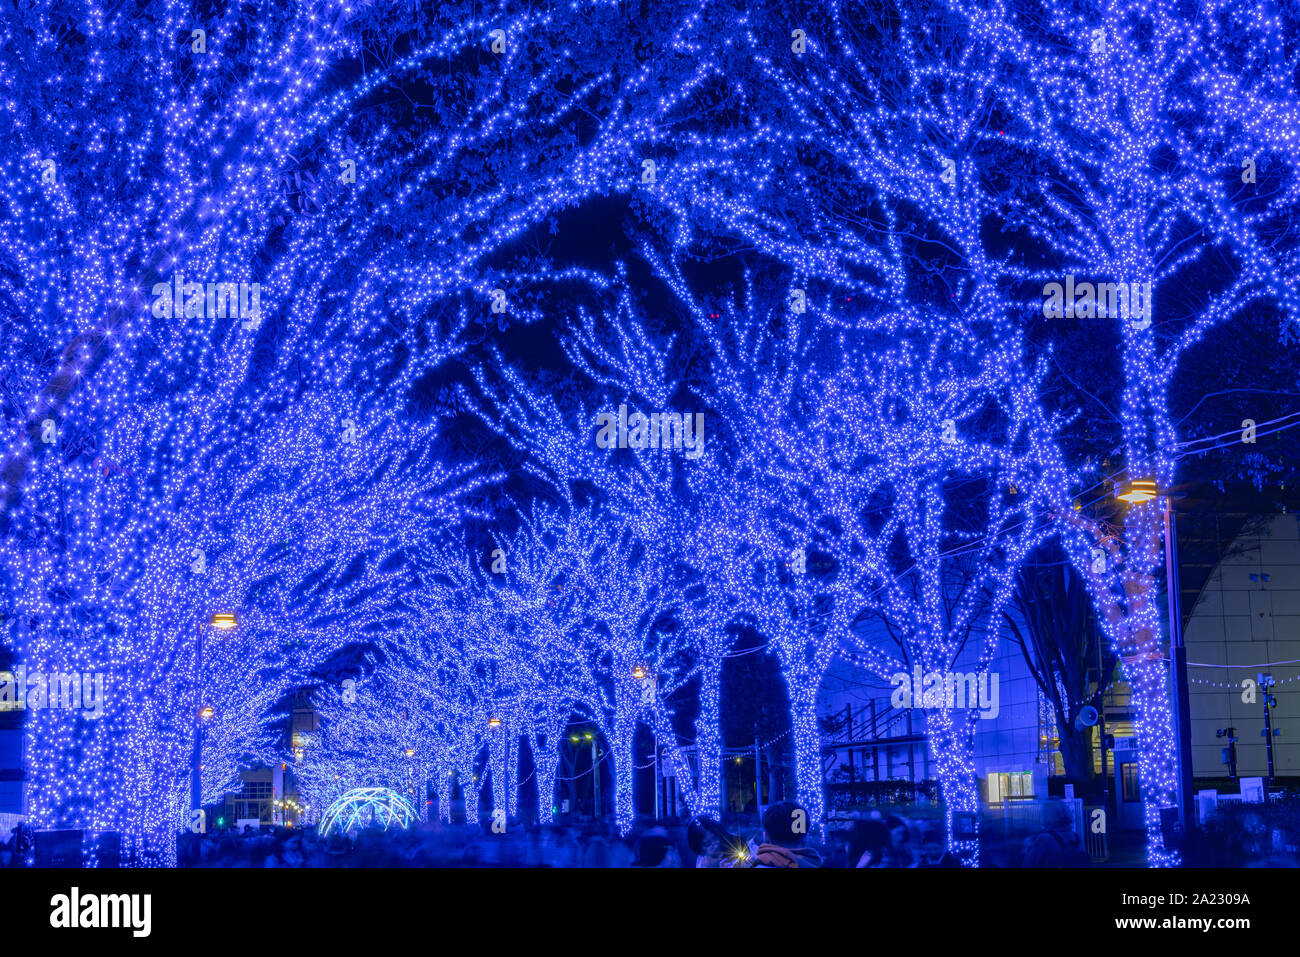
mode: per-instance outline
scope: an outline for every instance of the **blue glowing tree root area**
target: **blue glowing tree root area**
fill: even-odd
[[[5,386],[0,511],[6,645],[29,670],[104,676],[103,713],[34,707],[25,716],[25,813],[34,826],[122,832],[144,861],[175,864],[175,835],[195,826],[189,768],[200,723],[201,804],[218,803],[250,765],[289,762],[312,807],[356,811],[355,788],[383,788],[419,819],[486,799],[502,819],[553,817],[562,746],[575,720],[593,729],[620,831],[633,827],[638,728],[648,728],[692,815],[722,811],[726,663],[758,649],[780,667],[797,794],[816,828],[826,821],[817,692],[837,659],[875,676],[990,664],[1020,566],[1038,545],[1058,539],[1080,574],[1133,695],[1149,864],[1178,865],[1159,824],[1176,791],[1173,727],[1162,644],[1160,502],[1131,505],[1114,521],[1113,484],[1144,477],[1167,490],[1179,480],[1179,437],[1169,399],[1182,358],[1223,323],[1292,324],[1297,310],[1297,13],[1274,3],[1041,2],[767,3],[583,1],[533,7],[290,0],[221,5],[204,21],[175,0],[130,6],[26,0],[0,21],[0,368]],[[954,840],[956,816],[979,811],[971,712],[925,709],[926,737],[954,852],[978,865],[978,842]],[[283,751],[284,700],[310,689],[321,731],[301,756]],[[1097,381],[1065,381],[1054,369],[1066,350],[1097,357]],[[530,753],[536,806],[521,809],[521,751]],[[1121,312],[1092,296],[1099,283],[1125,287]]]

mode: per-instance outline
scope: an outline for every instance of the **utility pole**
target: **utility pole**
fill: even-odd
[[[1192,807],[1193,787],[1189,688],[1187,676],[1187,655],[1182,633],[1179,601],[1176,526],[1171,497],[1165,494],[1164,526],[1167,600],[1170,642],[1171,694],[1175,720],[1175,740],[1177,759],[1177,790],[1179,813],[1184,835],[1188,834],[1192,823],[1195,819]]]
[[[191,782],[191,822],[193,819],[193,812],[201,807],[201,761],[202,739],[202,688],[203,635],[204,625],[201,619],[198,627],[195,686],[195,698],[193,712],[193,732]]]
[[[507,732],[504,742],[504,764],[505,798],[507,817],[513,813],[515,802],[515,779],[516,775],[512,773],[511,758],[511,738]]]
[[[655,795],[654,818],[658,822],[661,818],[661,796],[662,784],[659,749],[655,741],[653,753],[654,755]]]
[[[1108,769],[1106,739],[1105,705],[1104,688],[1110,676],[1103,674],[1102,631],[1098,626],[1095,631],[1097,658],[1097,693],[1098,735],[1101,763],[1101,782],[1103,817],[1108,821],[1111,814],[1108,799]]]
[[[1262,673],[1257,676],[1257,682],[1263,693],[1263,700],[1265,712],[1265,727],[1263,732],[1266,737],[1267,775],[1267,786],[1272,786],[1275,782],[1274,752],[1273,743],[1274,733],[1271,720],[1271,711],[1277,704],[1276,698],[1269,690],[1276,682],[1272,675],[1267,673]],[[1267,803],[1268,797],[1266,786],[1264,798]]]

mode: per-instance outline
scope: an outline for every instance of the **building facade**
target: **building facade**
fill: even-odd
[[[1270,694],[1276,705],[1270,709],[1274,776],[1300,776],[1300,643],[1300,516],[1291,513],[1251,518],[1233,540],[1224,557],[1212,571],[1193,606],[1185,629],[1188,663],[1194,776],[1204,780],[1230,777],[1229,737],[1219,733],[1233,728],[1237,777],[1268,777],[1269,767],[1264,701]],[[1275,683],[1267,693],[1258,686],[1260,674],[1270,675]]]

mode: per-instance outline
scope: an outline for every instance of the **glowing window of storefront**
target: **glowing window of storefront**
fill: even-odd
[[[987,780],[988,803],[993,804],[1019,800],[1031,799],[1035,796],[1032,772],[996,772],[988,775]]]

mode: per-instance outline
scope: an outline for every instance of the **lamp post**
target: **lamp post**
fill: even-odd
[[[213,716],[213,708],[202,705],[202,681],[204,625],[201,621],[197,634],[197,642],[193,744],[191,775],[191,812],[201,809],[201,761],[203,722]],[[230,630],[238,626],[236,616],[232,613],[214,613],[207,624],[212,628],[218,630]]]
[[[593,810],[594,816],[598,821],[600,814],[600,800],[599,761],[596,738],[592,732],[588,731],[581,735],[571,734],[569,740],[574,746],[574,756],[572,760],[572,769],[576,774],[571,780],[571,799],[573,803],[573,813],[577,813],[577,779],[576,772],[578,759],[584,741],[590,743],[591,752],[593,783]]]
[[[593,808],[595,820],[600,821],[600,784],[598,751],[595,737],[591,732],[587,732],[584,737],[591,742],[592,763],[594,791],[594,801]]]
[[[1186,835],[1194,818],[1192,807],[1193,793],[1189,688],[1187,674],[1187,655],[1182,632],[1179,602],[1176,529],[1171,497],[1167,490],[1163,496],[1163,532],[1166,575],[1167,612],[1170,641],[1170,669],[1171,703],[1176,723],[1175,730],[1177,795],[1179,819]],[[1117,498],[1135,504],[1140,504],[1161,496],[1154,479],[1128,481]]]
[[[642,706],[653,704],[656,684],[653,674],[645,664],[637,663],[632,670],[632,678],[641,685],[641,702]],[[661,771],[659,750],[657,736],[652,728],[655,797],[654,808],[654,818],[657,822],[661,816]]]
[[[1275,783],[1274,776],[1274,753],[1273,744],[1274,730],[1272,724],[1271,711],[1277,704],[1276,698],[1269,690],[1277,683],[1270,673],[1258,673],[1257,678],[1257,684],[1263,693],[1265,727],[1263,733],[1266,739],[1267,775],[1267,785],[1271,786]],[[1267,786],[1263,797],[1267,804],[1268,798]]]
[[[505,736],[502,745],[502,766],[499,772],[502,776],[503,786],[500,792],[503,794],[506,806],[502,809],[508,816],[510,812],[511,798],[511,777],[509,773],[510,761],[510,741],[509,736]],[[494,716],[489,718],[488,725],[494,732],[500,729],[504,726],[503,720],[499,717]],[[493,780],[498,771],[493,769]]]
[[[418,789],[415,777],[416,769],[414,759],[416,752],[413,747],[405,747],[402,753],[407,760],[409,792],[412,796],[412,801],[420,811],[422,821],[427,819],[427,804],[425,803],[424,790],[425,786],[422,782]]]

